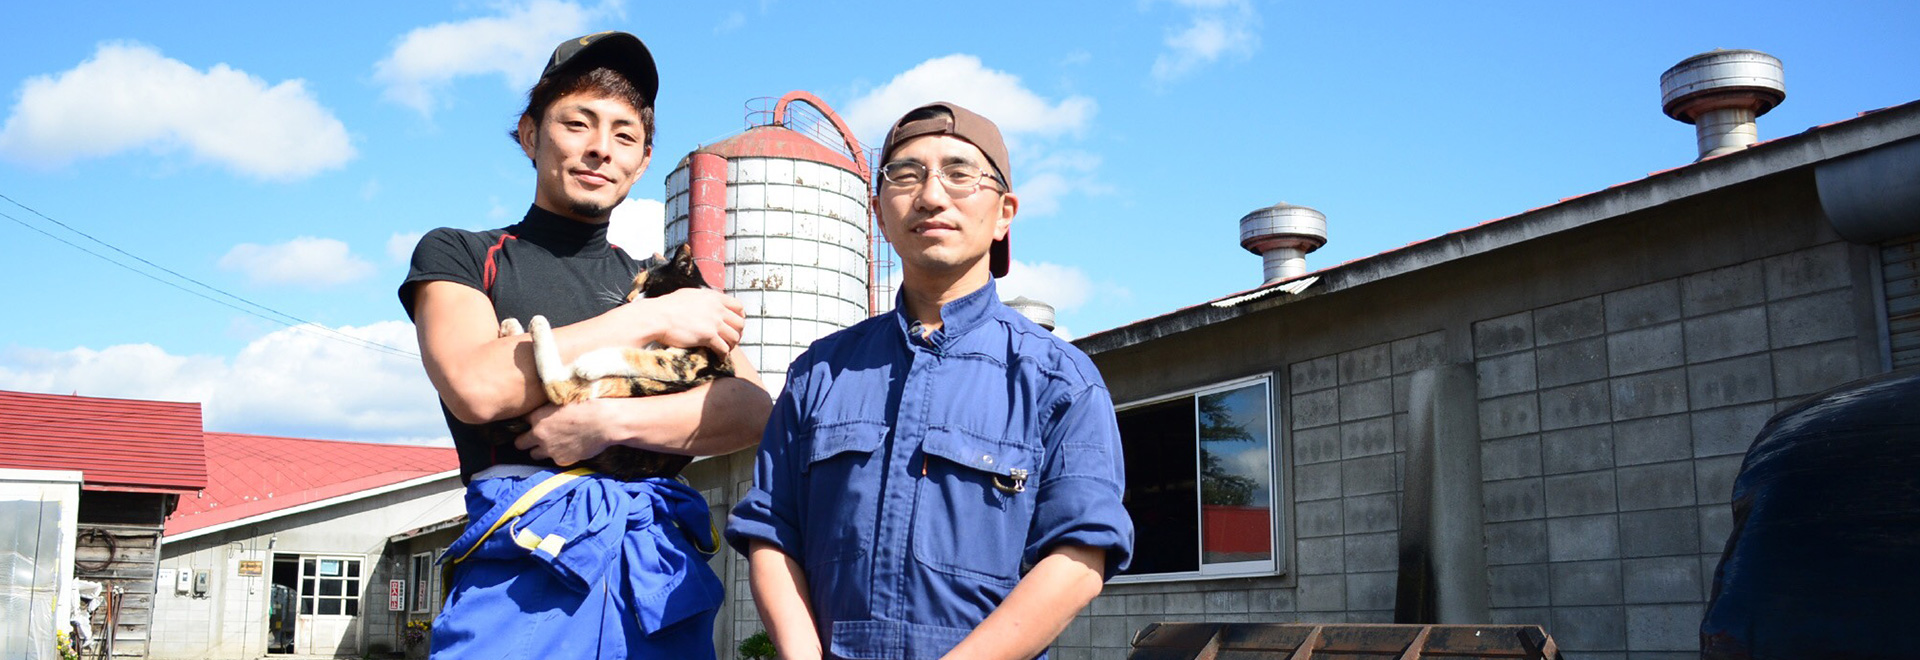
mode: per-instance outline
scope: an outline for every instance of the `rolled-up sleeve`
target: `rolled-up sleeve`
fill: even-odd
[[[799,447],[804,435],[795,393],[804,390],[804,383],[798,376],[805,372],[797,362],[790,373],[795,375],[787,383],[778,399],[765,429],[755,462],[753,485],[748,494],[731,511],[724,534],[729,544],[743,555],[747,554],[752,540],[763,540],[798,561],[805,562],[802,554],[804,521],[800,512],[805,510],[800,468],[805,454]]]
[[[1110,397],[1105,387],[1096,384],[1083,387],[1078,393],[1063,398],[1044,430],[1045,461],[1038,491],[1034,523],[1025,550],[1025,560],[1032,565],[1055,547],[1065,544],[1099,548],[1105,550],[1105,577],[1110,578],[1130,563],[1135,529],[1121,499],[1124,487],[1124,466],[1119,432]]]

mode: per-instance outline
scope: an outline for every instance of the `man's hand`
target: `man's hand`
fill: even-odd
[[[610,436],[605,414],[600,410],[606,405],[603,400],[591,399],[565,406],[545,405],[529,413],[526,418],[532,429],[516,438],[515,447],[529,452],[534,459],[550,459],[560,466],[569,466],[596,456],[610,446],[619,443],[619,439]]]
[[[745,321],[742,302],[716,291],[703,289],[684,289],[656,298],[635,300],[611,312],[642,319],[656,329],[657,341],[668,346],[680,348],[710,348],[722,355],[729,354],[741,339]]]
[[[961,642],[944,656],[945,660],[1033,658],[1046,649],[1065,629],[1072,619],[1101,592],[1104,581],[1105,549],[1064,544],[1055,547],[1024,576],[1001,604]]]

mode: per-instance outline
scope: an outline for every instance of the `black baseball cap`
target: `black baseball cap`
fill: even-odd
[[[605,31],[563,41],[555,49],[540,78],[544,79],[567,68],[585,66],[603,66],[621,74],[640,91],[650,106],[655,102],[659,84],[655,62],[649,50],[638,37],[622,31]]]

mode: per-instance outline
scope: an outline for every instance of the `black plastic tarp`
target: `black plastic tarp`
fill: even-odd
[[[1908,369],[1851,383],[1810,398],[1776,414],[1762,430],[1744,460],[1732,493],[1734,527],[1714,578],[1713,593],[1701,627],[1702,657],[1717,659],[1780,658],[1912,658],[1920,655],[1920,370]]]

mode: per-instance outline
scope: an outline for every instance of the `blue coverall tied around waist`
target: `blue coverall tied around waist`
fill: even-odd
[[[448,549],[444,561],[456,562],[449,600],[433,625],[431,657],[437,660],[523,658],[713,658],[712,623],[723,597],[722,585],[705,561],[718,549],[707,504],[696,490],[677,480],[657,478],[628,482],[581,470],[527,469],[503,476],[476,478],[466,490],[470,526]]]

